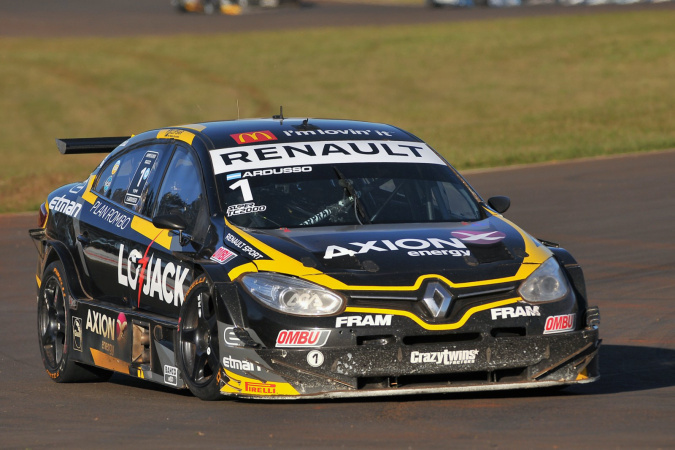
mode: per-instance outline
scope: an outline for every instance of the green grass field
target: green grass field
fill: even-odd
[[[2,126],[0,177],[0,212],[34,210],[52,189],[67,182],[84,179],[102,157],[94,155],[64,157],[58,153],[53,138],[126,135],[164,126],[200,121],[237,118],[237,101],[241,117],[269,117],[283,105],[285,116],[344,118],[385,122],[398,125],[422,137],[460,169],[484,167],[669,148],[675,148],[675,14],[671,11],[644,12],[532,18],[416,26],[308,30],[199,36],[68,39],[0,39],[0,122]]]

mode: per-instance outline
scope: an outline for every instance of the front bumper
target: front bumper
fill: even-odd
[[[380,345],[366,345],[347,348],[339,347],[305,348],[301,349],[253,348],[221,346],[222,365],[221,390],[223,394],[246,398],[289,399],[306,398],[332,398],[465,392],[543,387],[587,383],[599,378],[598,362],[599,336],[597,327],[589,327],[583,330],[551,335],[500,337],[496,338],[484,335],[477,339],[465,342],[406,345],[384,342]]]

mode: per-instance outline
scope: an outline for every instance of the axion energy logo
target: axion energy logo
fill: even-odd
[[[504,239],[506,235],[499,231],[475,231],[463,230],[461,231],[455,231],[451,232],[452,236],[466,243],[473,244],[479,244],[483,245],[496,243]]]
[[[271,131],[266,130],[262,131],[258,131],[242,133],[234,134],[229,135],[234,139],[237,144],[246,144],[266,141],[270,141],[277,140],[277,138]]]

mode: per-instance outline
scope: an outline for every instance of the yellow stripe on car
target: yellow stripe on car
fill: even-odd
[[[454,323],[448,324],[431,324],[427,323],[414,314],[408,311],[376,308],[347,307],[345,312],[351,313],[374,314],[388,314],[406,317],[414,321],[421,327],[427,330],[433,331],[454,330],[461,328],[469,319],[473,315],[479,312],[515,303],[521,300],[521,298],[512,298],[482,305],[471,308],[463,315],[461,319]]]
[[[174,139],[183,141],[191,145],[194,139],[195,134],[185,130],[177,129],[165,129],[159,131],[157,135],[157,139]]]
[[[162,230],[157,228],[149,221],[136,216],[134,216],[131,223],[131,228],[147,238],[154,241],[159,245],[169,250],[170,250],[173,237],[170,233],[170,230]]]
[[[93,205],[96,201],[98,197],[97,195],[92,192],[91,191],[95,178],[92,174],[89,178],[86,188],[82,195],[83,200],[84,200]]]
[[[226,374],[229,379],[228,383],[221,388],[221,392],[257,396],[294,396],[299,395],[296,389],[288,383],[282,382],[261,381],[261,380],[238,375],[224,368]]]
[[[250,271],[265,271],[282,273],[296,276],[334,290],[387,291],[417,291],[425,280],[434,279],[440,280],[452,288],[462,288],[477,287],[501,283],[505,283],[522,280],[528,277],[538,266],[542,262],[550,256],[550,252],[544,246],[536,247],[529,237],[523,236],[528,254],[520,268],[514,276],[473,282],[455,283],[443,276],[436,274],[428,274],[418,277],[414,284],[409,286],[390,286],[348,285],[320,271],[306,266],[300,262],[267,245],[239,228],[232,225],[225,219],[227,226],[250,244],[269,256],[272,260],[256,260],[254,265],[258,268]],[[247,271],[243,266],[232,271],[238,276]]]

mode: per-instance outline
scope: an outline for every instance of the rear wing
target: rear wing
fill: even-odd
[[[124,137],[113,137],[91,138],[56,139],[56,143],[58,148],[61,153],[66,155],[75,154],[100,153],[110,153],[117,147],[130,138],[132,136],[128,136]]]

